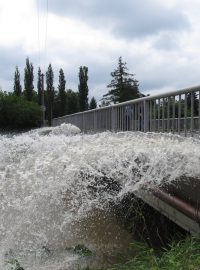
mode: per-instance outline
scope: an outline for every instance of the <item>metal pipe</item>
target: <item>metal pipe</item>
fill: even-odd
[[[177,210],[181,212],[191,219],[196,221],[196,222],[200,223],[200,211],[191,205],[184,201],[180,199],[157,188],[154,189],[150,191],[157,197],[171,206]]]

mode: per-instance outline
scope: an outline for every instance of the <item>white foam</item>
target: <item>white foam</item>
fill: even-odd
[[[28,132],[28,134],[33,135],[38,135],[42,136],[49,135],[67,135],[65,136],[75,135],[81,132],[81,130],[77,127],[71,124],[62,123],[61,125],[54,127],[44,127],[39,129],[35,129],[31,131]]]
[[[132,132],[115,133],[107,132],[91,135],[81,135],[78,128],[64,124],[59,127],[41,129],[11,137],[0,136],[0,215],[1,219],[0,228],[0,252],[1,256],[10,249],[20,252],[30,250],[36,250],[45,245],[58,249],[63,248],[64,244],[70,236],[69,225],[75,220],[86,216],[91,209],[106,209],[109,202],[113,201],[127,193],[141,187],[144,183],[150,185],[161,185],[165,180],[170,181],[183,175],[192,177],[200,178],[200,141],[190,138],[182,138],[178,136],[148,133]],[[121,184],[121,191],[114,195],[104,189],[101,181],[98,187],[101,192],[97,192],[90,188],[96,186],[96,180],[105,176]]]

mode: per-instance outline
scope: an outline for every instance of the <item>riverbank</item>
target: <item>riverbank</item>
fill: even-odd
[[[200,270],[200,240],[196,238],[191,237],[187,237],[187,238],[178,242],[174,242],[166,248],[159,252],[157,252],[153,249],[146,245],[146,244],[138,242],[132,245],[136,254],[133,258],[128,258],[126,262],[107,268],[102,268],[97,270]],[[90,267],[83,269],[86,270],[94,270]]]
[[[131,256],[123,257],[122,255],[120,264],[115,264],[105,268],[98,268],[98,270],[200,270],[200,239],[193,237],[168,219],[132,194],[127,194],[119,204],[115,208],[115,212],[125,227],[133,236],[134,241],[131,245],[131,249],[134,251]],[[89,266],[83,270],[95,270]]]

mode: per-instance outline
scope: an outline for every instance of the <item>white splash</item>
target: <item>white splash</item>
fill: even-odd
[[[67,136],[74,135],[75,135],[81,132],[81,130],[77,127],[71,124],[62,123],[60,126],[52,127],[45,127],[33,130],[28,132],[28,134],[33,135],[38,135],[42,136],[49,135],[60,135],[62,134]]]
[[[20,254],[34,253],[37,258],[43,251],[42,247],[48,247],[53,250],[62,250],[72,238],[71,229],[73,222],[86,217],[93,209],[107,209],[110,201],[118,199],[128,192],[133,191],[141,187],[144,183],[150,185],[161,185],[164,180],[171,181],[183,175],[192,177],[200,178],[200,141],[190,138],[182,138],[178,136],[147,133],[139,133],[128,132],[114,133],[108,132],[92,135],[81,135],[78,128],[64,124],[59,127],[40,129],[12,137],[0,136],[0,215],[1,219],[0,228],[0,269],[7,269],[3,264],[6,255],[10,257],[9,253]],[[105,184],[105,179],[120,184],[121,191],[112,192]],[[35,269],[51,269],[50,266],[38,265]],[[34,269],[33,265],[29,268],[30,262],[25,260],[26,269]],[[54,269],[64,269],[54,265]],[[73,259],[69,255],[69,261]]]

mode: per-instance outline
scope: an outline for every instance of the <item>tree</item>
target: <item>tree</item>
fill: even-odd
[[[33,91],[34,87],[33,82],[34,77],[33,72],[33,68],[34,70],[32,63],[29,62],[29,58],[27,58],[26,61],[26,66],[24,70],[24,92],[25,96],[28,101],[31,101],[33,97]]]
[[[60,69],[59,72],[59,79],[58,92],[60,103],[60,116],[64,115],[66,110],[66,95],[65,88],[66,82],[64,73],[62,69]]]
[[[42,85],[43,87],[42,82],[42,75],[40,67],[38,69],[38,80],[37,84],[38,96],[38,104],[41,105],[42,105],[42,90],[43,92]]]
[[[20,81],[20,74],[17,66],[16,69],[14,76],[14,85],[13,90],[14,88],[14,92],[17,96],[21,96],[22,92],[22,89]]]
[[[54,76],[51,64],[49,64],[48,69],[46,73],[46,79],[47,95],[47,104],[48,102],[47,110],[47,114],[48,124],[51,126],[53,114],[53,107],[54,97],[55,93],[53,84],[54,80]]]
[[[106,102],[111,102],[116,103],[123,102],[129,100],[138,98],[144,96],[139,92],[139,88],[138,81],[134,78],[134,74],[131,74],[127,72],[128,70],[126,66],[126,62],[122,62],[122,57],[119,57],[118,63],[118,67],[112,73],[111,71],[111,75],[113,78],[110,84],[106,87],[110,88],[110,89],[107,94],[104,95],[103,98]]]
[[[66,96],[66,114],[72,114],[80,111],[79,108],[79,93],[77,92],[75,92],[70,89],[68,91],[67,89]]]
[[[95,98],[93,96],[90,101],[89,108],[90,109],[95,109],[97,107],[97,103]]]
[[[28,101],[22,96],[16,96],[16,94],[3,92],[5,93],[0,92],[0,126],[5,128],[12,129],[21,129],[28,128],[37,127],[39,122],[41,118],[41,110],[38,104],[32,101]]]
[[[80,111],[84,111],[88,109],[88,93],[89,91],[87,83],[88,79],[88,68],[85,66],[81,67],[80,66],[79,75],[79,87],[78,85],[79,91],[79,97]]]

